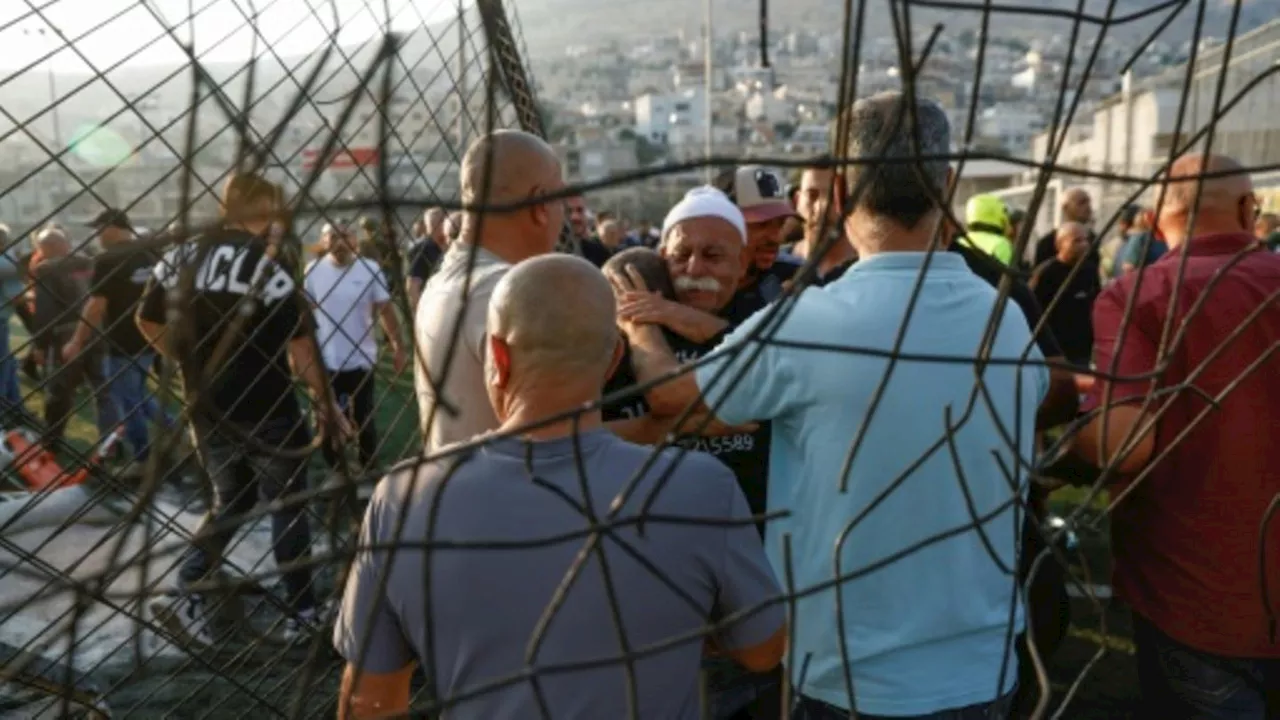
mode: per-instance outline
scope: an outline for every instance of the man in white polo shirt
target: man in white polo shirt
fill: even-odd
[[[323,233],[327,246],[326,254],[311,262],[306,269],[304,287],[314,307],[317,326],[317,339],[335,398],[357,427],[359,460],[363,470],[374,468],[377,443],[373,414],[374,406],[374,378],[378,352],[374,324],[375,316],[380,320],[393,354],[396,373],[402,371],[408,360],[401,338],[399,323],[392,304],[385,276],[377,264],[357,255],[355,238],[342,223],[325,226]],[[323,452],[330,467],[337,467],[338,457],[334,449],[326,445]]]

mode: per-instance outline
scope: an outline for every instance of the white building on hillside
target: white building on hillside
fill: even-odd
[[[706,106],[706,96],[700,88],[692,88],[677,93],[667,94],[647,94],[637,97],[634,102],[635,124],[636,133],[654,143],[668,143],[673,127],[701,126],[705,124]]]
[[[1280,60],[1280,21],[1275,21],[1237,38],[1226,73],[1220,108],[1213,108],[1222,77],[1223,48],[1219,45],[1205,50],[1199,59],[1190,90],[1184,101],[1181,89],[1187,70],[1185,65],[1137,83],[1125,83],[1120,92],[1103,100],[1090,116],[1080,118],[1087,130],[1074,130],[1057,164],[1080,167],[1087,157],[1087,169],[1096,173],[1111,173],[1139,179],[1153,179],[1176,149],[1202,151],[1212,125],[1212,152],[1233,156],[1248,167],[1280,164],[1280,76],[1271,70]],[[1095,178],[1081,182],[1061,173],[1062,182],[1088,187],[1106,219],[1129,200],[1147,201],[1139,183]],[[1040,163],[1048,156],[1049,138],[1042,134],[1033,141],[1033,158]],[[1263,186],[1260,193],[1267,202],[1276,203],[1280,198],[1271,198],[1271,189]],[[1174,135],[1182,115],[1181,134]]]

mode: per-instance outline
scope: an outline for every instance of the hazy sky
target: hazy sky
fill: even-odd
[[[337,11],[340,44],[355,44],[375,36],[384,28],[388,7],[394,30],[407,31],[455,14],[458,0],[384,0],[346,0],[110,0],[0,0],[0,68],[20,68],[60,48],[64,48],[41,67],[46,70],[50,61],[59,72],[88,72],[88,67],[64,45],[70,40],[98,68],[106,68],[155,41],[128,63],[133,64],[159,64],[180,63],[186,58],[174,39],[167,36],[166,27],[173,29],[181,42],[187,41],[194,26],[197,53],[208,51],[204,58],[209,61],[245,61],[250,54],[254,32],[248,20],[252,5],[258,5],[259,54],[264,37],[280,55],[300,55],[319,49],[334,32],[334,7]],[[190,26],[186,20],[194,8],[195,20]],[[52,25],[66,40],[49,31]]]

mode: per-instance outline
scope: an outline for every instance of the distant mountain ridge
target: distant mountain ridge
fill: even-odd
[[[704,3],[697,0],[515,0],[514,6],[531,53],[554,52],[568,45],[580,45],[595,39],[619,39],[685,31],[687,36],[696,37],[704,21]],[[774,0],[768,3],[769,25],[775,29],[786,26],[824,30],[837,27],[844,12],[844,0]],[[980,24],[982,0],[966,0],[973,10],[927,8],[912,2],[911,22],[918,31],[941,22],[947,35]],[[712,0],[712,17],[718,34],[730,31],[759,32],[759,0]],[[1024,36],[1042,33],[1069,34],[1073,23],[1070,19],[1033,14],[992,13],[993,28],[1010,31],[1009,21],[1019,19],[1014,32]],[[888,36],[892,31],[889,0],[856,0],[866,2],[864,37]],[[1244,0],[1237,33],[1243,33],[1277,17],[1276,0]],[[1107,36],[1117,40],[1137,42],[1149,35],[1170,12],[1166,10],[1130,23],[1110,27]],[[1206,11],[1205,36],[1225,36],[1230,25],[1231,0],[1212,0]],[[1159,37],[1176,45],[1189,39],[1194,26],[1197,3],[1188,3],[1173,23]],[[1079,0],[998,0],[997,5],[1075,12]],[[1165,0],[1115,0],[1114,17],[1131,16],[1162,4]],[[1103,17],[1111,0],[1085,0],[1085,14]],[[1086,36],[1096,33],[1097,24],[1084,24],[1083,31]]]

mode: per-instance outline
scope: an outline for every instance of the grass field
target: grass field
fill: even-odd
[[[420,451],[417,407],[412,384],[412,372],[408,368],[398,377],[388,361],[380,365],[375,395],[375,423],[379,437],[378,462],[381,467],[387,467]],[[87,388],[81,387],[77,397],[77,411],[68,424],[66,439],[74,451],[61,459],[72,463],[76,455],[84,457],[99,439],[92,397]],[[20,372],[20,384],[26,407],[35,417],[43,419],[45,399],[41,386]],[[14,320],[11,326],[11,346],[19,356],[24,355],[28,336],[21,324]],[[173,393],[156,393],[175,416],[180,405]],[[323,472],[327,470],[318,454],[314,459],[314,471]]]

